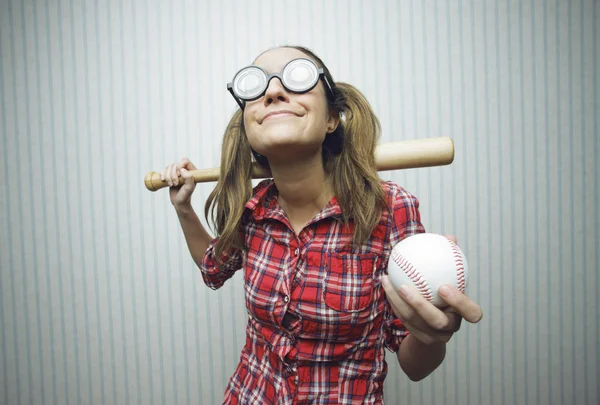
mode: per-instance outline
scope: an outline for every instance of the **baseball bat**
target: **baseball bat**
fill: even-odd
[[[375,163],[378,171],[383,171],[416,168],[449,165],[454,161],[454,144],[452,139],[447,137],[430,138],[377,144],[375,152]],[[219,177],[219,168],[210,168],[190,171],[196,183],[218,181]],[[149,172],[145,177],[144,182],[147,189],[151,191],[156,191],[162,188],[168,187],[168,184],[160,179],[160,172]],[[253,162],[252,173],[252,179],[267,178],[271,176],[270,171]],[[180,178],[179,184],[184,181]]]

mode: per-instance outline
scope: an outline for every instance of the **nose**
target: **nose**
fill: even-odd
[[[276,100],[283,102],[289,102],[289,95],[283,86],[279,78],[273,77],[270,81],[268,86],[265,92],[264,99],[264,105],[267,106],[274,102]]]

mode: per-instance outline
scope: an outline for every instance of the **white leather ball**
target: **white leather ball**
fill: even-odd
[[[404,284],[411,284],[429,301],[439,308],[447,305],[438,294],[439,287],[445,284],[452,285],[465,294],[468,280],[468,264],[465,256],[461,249],[453,242],[442,235],[431,233],[420,233],[406,238],[397,244],[392,250],[387,269],[391,283],[397,289]]]

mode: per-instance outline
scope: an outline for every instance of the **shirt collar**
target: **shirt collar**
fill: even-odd
[[[265,218],[271,218],[280,219],[286,216],[279,204],[277,199],[278,191],[273,179],[267,179],[260,182],[254,189],[254,194],[247,202],[245,206],[248,210],[252,211],[253,215],[256,220],[261,220]],[[317,214],[312,222],[320,220],[330,216],[338,216],[342,214],[342,210],[338,202],[337,197],[334,196],[321,211]]]

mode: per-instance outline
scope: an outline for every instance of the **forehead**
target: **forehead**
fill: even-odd
[[[281,72],[281,71],[286,64],[293,59],[302,58],[312,59],[307,55],[300,51],[293,48],[276,48],[267,51],[262,54],[254,61],[254,65],[260,67],[269,73]]]

